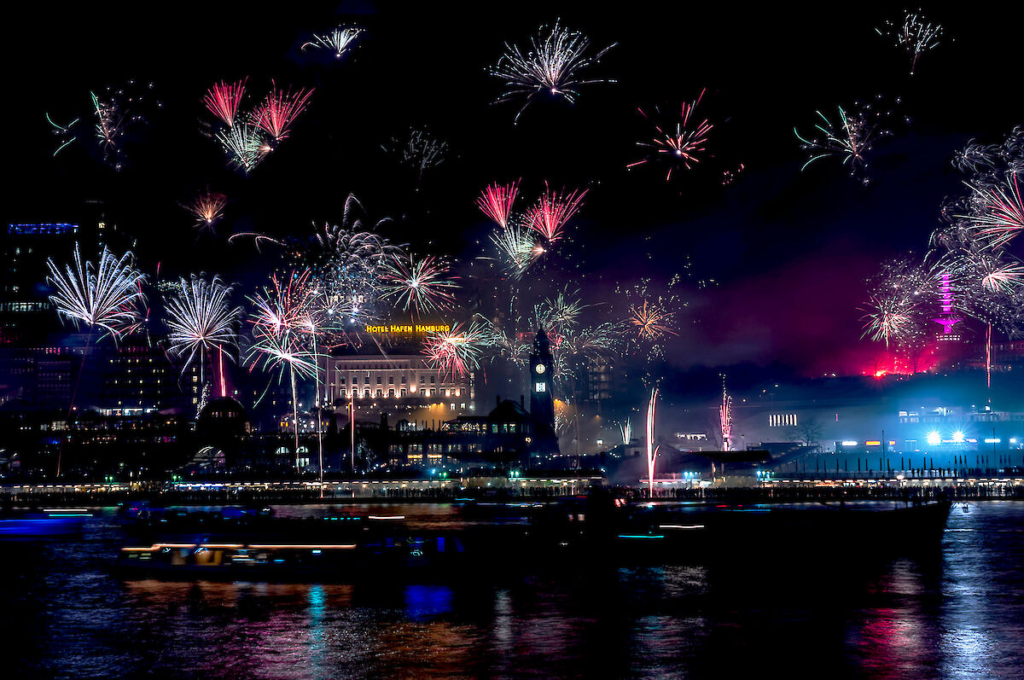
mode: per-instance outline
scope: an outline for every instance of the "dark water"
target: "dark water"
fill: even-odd
[[[118,580],[109,574],[109,562],[124,538],[109,512],[89,524],[82,540],[31,544],[0,543],[4,575],[0,584],[3,677],[308,678],[377,677],[778,677],[914,677],[976,678],[1024,677],[1024,501],[972,503],[968,515],[955,508],[941,547],[923,554],[866,560],[823,560],[813,549],[782,554],[770,545],[751,547],[749,561],[709,565],[622,568],[607,564],[543,565],[517,576],[482,573],[472,582],[279,585],[251,583],[174,583]],[[459,520],[449,506],[388,506],[378,509],[422,524],[455,526]],[[308,516],[324,509],[313,506],[283,510]]]

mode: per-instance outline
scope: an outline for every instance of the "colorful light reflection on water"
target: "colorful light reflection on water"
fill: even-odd
[[[139,677],[268,678],[545,676],[662,677],[763,672],[766,664],[796,675],[828,669],[834,674],[882,677],[987,677],[1011,674],[1024,665],[1024,585],[1018,574],[1024,559],[1024,502],[975,503],[967,515],[955,509],[940,552],[877,561],[844,563],[823,560],[811,547],[804,555],[773,554],[769,545],[743,565],[692,564],[657,567],[623,567],[610,564],[528,569],[525,573],[481,574],[477,582],[321,584],[199,583],[118,580],[107,571],[107,559],[123,538],[111,515],[90,521],[81,540],[0,544],[7,578],[0,582],[0,607],[8,677]],[[418,522],[457,526],[459,520],[450,507],[409,505],[389,508]]]

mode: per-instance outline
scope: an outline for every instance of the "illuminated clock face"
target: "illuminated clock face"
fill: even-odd
[[[535,368],[536,373],[538,374],[542,374],[545,372],[546,368],[543,364],[538,364]]]

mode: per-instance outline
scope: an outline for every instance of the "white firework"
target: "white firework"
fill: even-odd
[[[118,259],[104,246],[97,265],[82,261],[77,243],[74,252],[74,262],[61,271],[51,258],[47,263],[50,273],[46,280],[57,289],[57,293],[49,298],[56,307],[59,315],[69,320],[77,329],[81,324],[91,328],[100,327],[117,340],[137,328],[140,322],[139,304],[145,301],[142,285],[146,277],[134,266],[134,257],[130,252]]]
[[[210,282],[193,274],[189,280],[180,279],[180,287],[174,296],[168,299],[166,305],[171,353],[178,357],[186,357],[182,370],[183,374],[199,354],[202,369],[205,365],[205,354],[214,349],[224,350],[237,344],[237,327],[242,317],[242,307],[230,305],[231,287],[226,286],[217,275]]]
[[[616,81],[600,79],[583,79],[581,72],[601,59],[615,44],[610,45],[590,57],[585,54],[590,46],[590,40],[580,32],[562,28],[557,21],[544,38],[544,26],[540,28],[537,35],[531,37],[532,48],[524,55],[518,46],[505,44],[506,50],[496,65],[489,70],[490,74],[503,79],[507,89],[494,103],[499,103],[525,97],[525,101],[515,117],[516,124],[520,115],[539,94],[546,92],[574,103],[579,94],[577,88],[582,85]]]
[[[326,35],[320,35],[314,34],[312,40],[303,44],[300,50],[304,51],[308,48],[323,49],[333,53],[335,59],[340,59],[352,50],[353,44],[360,35],[365,33],[365,29],[354,26],[339,26]]]

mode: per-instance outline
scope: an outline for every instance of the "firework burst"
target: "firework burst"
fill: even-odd
[[[926,303],[936,291],[936,275],[908,257],[899,257],[884,262],[879,273],[869,280],[869,300],[865,309],[863,337],[869,336],[873,341],[883,341],[887,347],[894,345],[903,348],[920,348],[926,336],[927,312]]]
[[[545,191],[536,204],[526,212],[527,226],[543,236],[549,244],[554,243],[561,239],[564,226],[582,206],[584,198],[589,190],[585,189],[581,192],[577,190],[570,193],[551,191],[550,187],[545,182]]]
[[[553,298],[548,298],[534,307],[534,316],[533,327],[543,328],[556,335],[564,335],[570,332],[579,325],[581,315],[586,307],[579,298],[579,290],[569,291],[568,287]]]
[[[228,84],[223,81],[214,85],[208,90],[203,99],[203,103],[210,112],[230,128],[234,126],[241,101],[245,92],[247,77],[235,83]]]
[[[279,336],[291,333],[303,332],[308,328],[310,315],[314,306],[315,287],[311,285],[311,272],[307,271],[293,272],[283,277],[275,275],[271,278],[271,286],[263,288],[262,292],[249,298],[255,311],[250,320],[254,327],[254,333],[259,336]]]
[[[324,35],[313,34],[313,39],[303,44],[300,49],[304,51],[308,48],[325,50],[333,54],[334,58],[339,60],[352,50],[355,42],[366,30],[355,26],[341,26],[334,29],[329,33]]]
[[[935,258],[935,269],[947,274],[958,311],[989,326],[996,325],[1011,339],[1024,335],[1024,271],[1019,252],[1012,252],[1024,227],[1024,207],[1020,201],[1019,177],[1024,171],[1024,128],[1016,127],[1002,144],[983,145],[973,140],[954,158],[953,165],[969,177],[964,181],[970,192],[945,204],[942,212],[944,224],[932,234],[931,242],[935,249],[928,255]]]
[[[275,84],[266,99],[253,111],[252,118],[255,125],[266,133],[275,141],[280,141],[288,136],[290,128],[297,117],[306,107],[313,90],[306,91],[301,89],[293,95],[290,89],[286,91],[281,91],[277,89]]]
[[[635,327],[639,339],[652,342],[657,342],[664,339],[666,335],[678,335],[671,325],[674,319],[674,314],[654,302],[644,300],[641,306],[633,305],[629,311],[629,321]]]
[[[427,130],[412,129],[407,140],[402,142],[395,138],[391,139],[392,147],[380,146],[383,150],[396,156],[401,164],[415,169],[417,173],[417,189],[425,172],[440,165],[444,162],[448,148],[448,143],[435,138]]]
[[[520,220],[514,217],[507,219],[507,225],[489,236],[491,241],[498,249],[505,269],[512,278],[518,280],[545,251],[534,231],[528,227],[522,225]]]
[[[223,211],[227,204],[227,195],[208,191],[199,194],[188,204],[184,206],[196,219],[196,226],[205,229],[211,229],[214,223],[223,217]]]
[[[218,133],[216,137],[227,155],[231,164],[247,173],[251,172],[267,154],[271,150],[258,128],[244,123],[238,123],[225,132]]]
[[[417,314],[428,313],[453,307],[456,301],[454,291],[459,286],[449,278],[450,268],[443,259],[430,256],[418,259],[411,255],[406,258],[396,256],[387,260],[387,272],[383,275],[382,298],[397,297],[397,302],[402,304],[404,310]]]
[[[432,332],[428,335],[422,350],[428,364],[448,378],[462,378],[478,368],[483,344],[488,336],[483,326],[475,321],[464,328],[461,324],[457,324],[449,331]]]
[[[74,262],[61,271],[51,258],[47,263],[50,273],[46,280],[58,290],[50,299],[62,319],[67,319],[77,328],[82,325],[102,328],[116,340],[136,329],[140,319],[139,304],[145,300],[141,287],[146,277],[135,267],[133,255],[129,252],[120,258],[115,257],[107,248],[103,248],[96,266],[91,262],[83,263],[77,243],[74,252]]]
[[[904,343],[909,336],[915,333],[918,326],[915,311],[919,303],[909,301],[906,297],[899,293],[891,293],[884,296],[872,296],[868,304],[869,310],[864,318],[866,322],[864,336],[870,334],[872,340],[885,342],[886,348],[892,343]]]
[[[307,252],[320,281],[322,299],[332,315],[345,316],[352,324],[377,318],[377,303],[380,299],[383,281],[393,259],[404,255],[402,247],[391,243],[388,239],[372,231],[389,222],[390,218],[381,219],[368,229],[363,225],[364,208],[355,196],[350,195],[346,200],[342,222],[337,225],[326,225],[316,235],[317,250]]]
[[[503,229],[507,228],[521,179],[507,185],[502,185],[496,182],[486,187],[476,200],[476,204],[482,212]]]
[[[894,46],[906,52],[910,65],[910,75],[914,75],[918,61],[921,55],[936,48],[940,43],[944,30],[941,25],[928,22],[919,14],[905,10],[902,24],[898,25],[888,19],[882,29],[875,29],[878,34],[894,41]]]
[[[231,288],[223,283],[219,276],[214,276],[211,281],[192,275],[189,280],[182,278],[177,292],[166,301],[167,323],[169,330],[170,352],[179,358],[185,357],[182,374],[199,354],[201,369],[205,367],[205,353],[215,349],[224,350],[237,346],[237,326],[242,317],[243,311],[241,307],[230,305]]]
[[[581,32],[564,29],[557,22],[544,37],[544,25],[539,30],[537,35],[531,37],[531,49],[524,55],[518,46],[505,44],[505,51],[496,66],[489,69],[490,74],[505,81],[506,90],[494,103],[500,103],[524,98],[524,102],[515,117],[515,124],[523,112],[536,97],[543,93],[562,98],[573,104],[579,95],[578,87],[582,85],[616,81],[599,79],[584,79],[582,72],[600,60],[615,44],[610,45],[591,56],[586,55],[591,43]]]
[[[848,110],[838,106],[838,124],[834,124],[821,111],[816,112],[822,121],[815,126],[817,137],[804,137],[794,127],[794,132],[801,144],[802,149],[809,152],[809,157],[800,170],[802,171],[819,159],[830,157],[842,158],[842,165],[846,165],[852,177],[868,168],[866,157],[879,139],[894,134],[884,126],[892,112],[879,110],[872,104],[860,104],[855,102],[853,107]]]
[[[705,89],[693,102],[682,104],[679,117],[676,121],[674,131],[666,132],[663,126],[638,107],[638,112],[647,120],[654,125],[655,135],[652,140],[637,142],[638,146],[645,147],[651,150],[648,157],[627,165],[628,169],[651,162],[669,161],[670,166],[666,174],[666,182],[671,180],[672,171],[678,167],[690,169],[699,162],[706,150],[708,134],[713,127],[706,119],[699,123],[691,125],[691,117],[704,96]],[[655,108],[655,114],[659,116],[660,110]]]
[[[992,250],[1005,247],[1024,230],[1024,206],[1022,202],[1017,173],[1010,173],[1005,182],[1005,186],[995,184],[989,185],[973,185],[970,202],[972,210],[970,215],[962,216],[969,220],[978,233]]]

